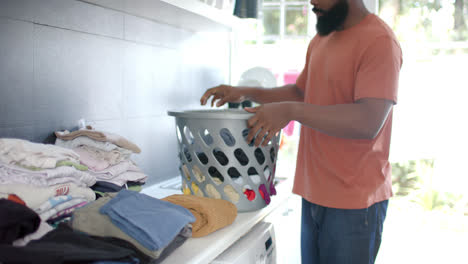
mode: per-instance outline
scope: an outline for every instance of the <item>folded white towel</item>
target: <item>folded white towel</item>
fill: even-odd
[[[65,160],[77,163],[79,163],[79,155],[72,150],[54,145],[48,144],[34,143],[26,140],[10,138],[0,138],[0,161],[7,164],[16,164],[27,167],[44,168],[55,168],[57,163],[57,162]]]

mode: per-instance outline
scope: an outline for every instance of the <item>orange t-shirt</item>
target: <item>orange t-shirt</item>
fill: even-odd
[[[304,101],[311,104],[322,105],[350,104],[362,98],[378,98],[391,100],[396,104],[399,73],[402,63],[402,53],[398,42],[391,29],[377,16],[369,14],[358,24],[346,30],[333,32],[327,36],[315,36],[309,44],[305,67],[295,83],[304,93]],[[303,125],[301,131],[293,192],[313,203],[328,207],[346,209],[355,209],[366,208],[377,202],[385,200],[392,196],[391,181],[391,166],[388,160],[392,121],[392,112],[390,112],[377,137],[371,140],[341,138],[330,136]]]

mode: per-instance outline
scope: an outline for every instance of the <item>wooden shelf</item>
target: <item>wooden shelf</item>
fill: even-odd
[[[232,15],[231,12],[213,7],[196,0],[109,0],[79,0],[112,9],[159,22],[194,31],[231,31],[236,24],[240,22],[240,19]]]

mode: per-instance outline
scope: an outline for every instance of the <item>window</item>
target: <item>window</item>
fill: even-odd
[[[234,70],[234,76],[238,66],[239,74],[250,67],[259,66],[265,67],[273,71],[277,77],[277,84],[282,85],[286,83],[294,82],[297,76],[304,66],[304,60],[307,48],[309,42],[316,33],[315,29],[316,17],[311,10],[311,6],[309,1],[301,0],[259,0],[258,19],[249,19],[243,20],[243,29],[238,31],[236,50],[233,56]]]
[[[261,31],[256,35],[262,38],[264,43],[275,43],[279,40],[288,39],[303,38],[315,34],[315,30],[312,23],[310,23],[312,14],[310,5],[308,1],[278,0],[263,0],[261,4],[259,15],[259,20],[261,24],[257,29]]]

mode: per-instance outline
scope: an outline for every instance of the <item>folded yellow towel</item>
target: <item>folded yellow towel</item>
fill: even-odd
[[[202,237],[233,223],[237,215],[237,209],[235,205],[229,201],[218,199],[204,197],[200,197],[192,195],[183,195],[175,194],[177,195],[172,195],[165,198],[161,199],[181,206],[191,211],[191,213],[195,216],[196,220],[192,225],[192,237]]]

